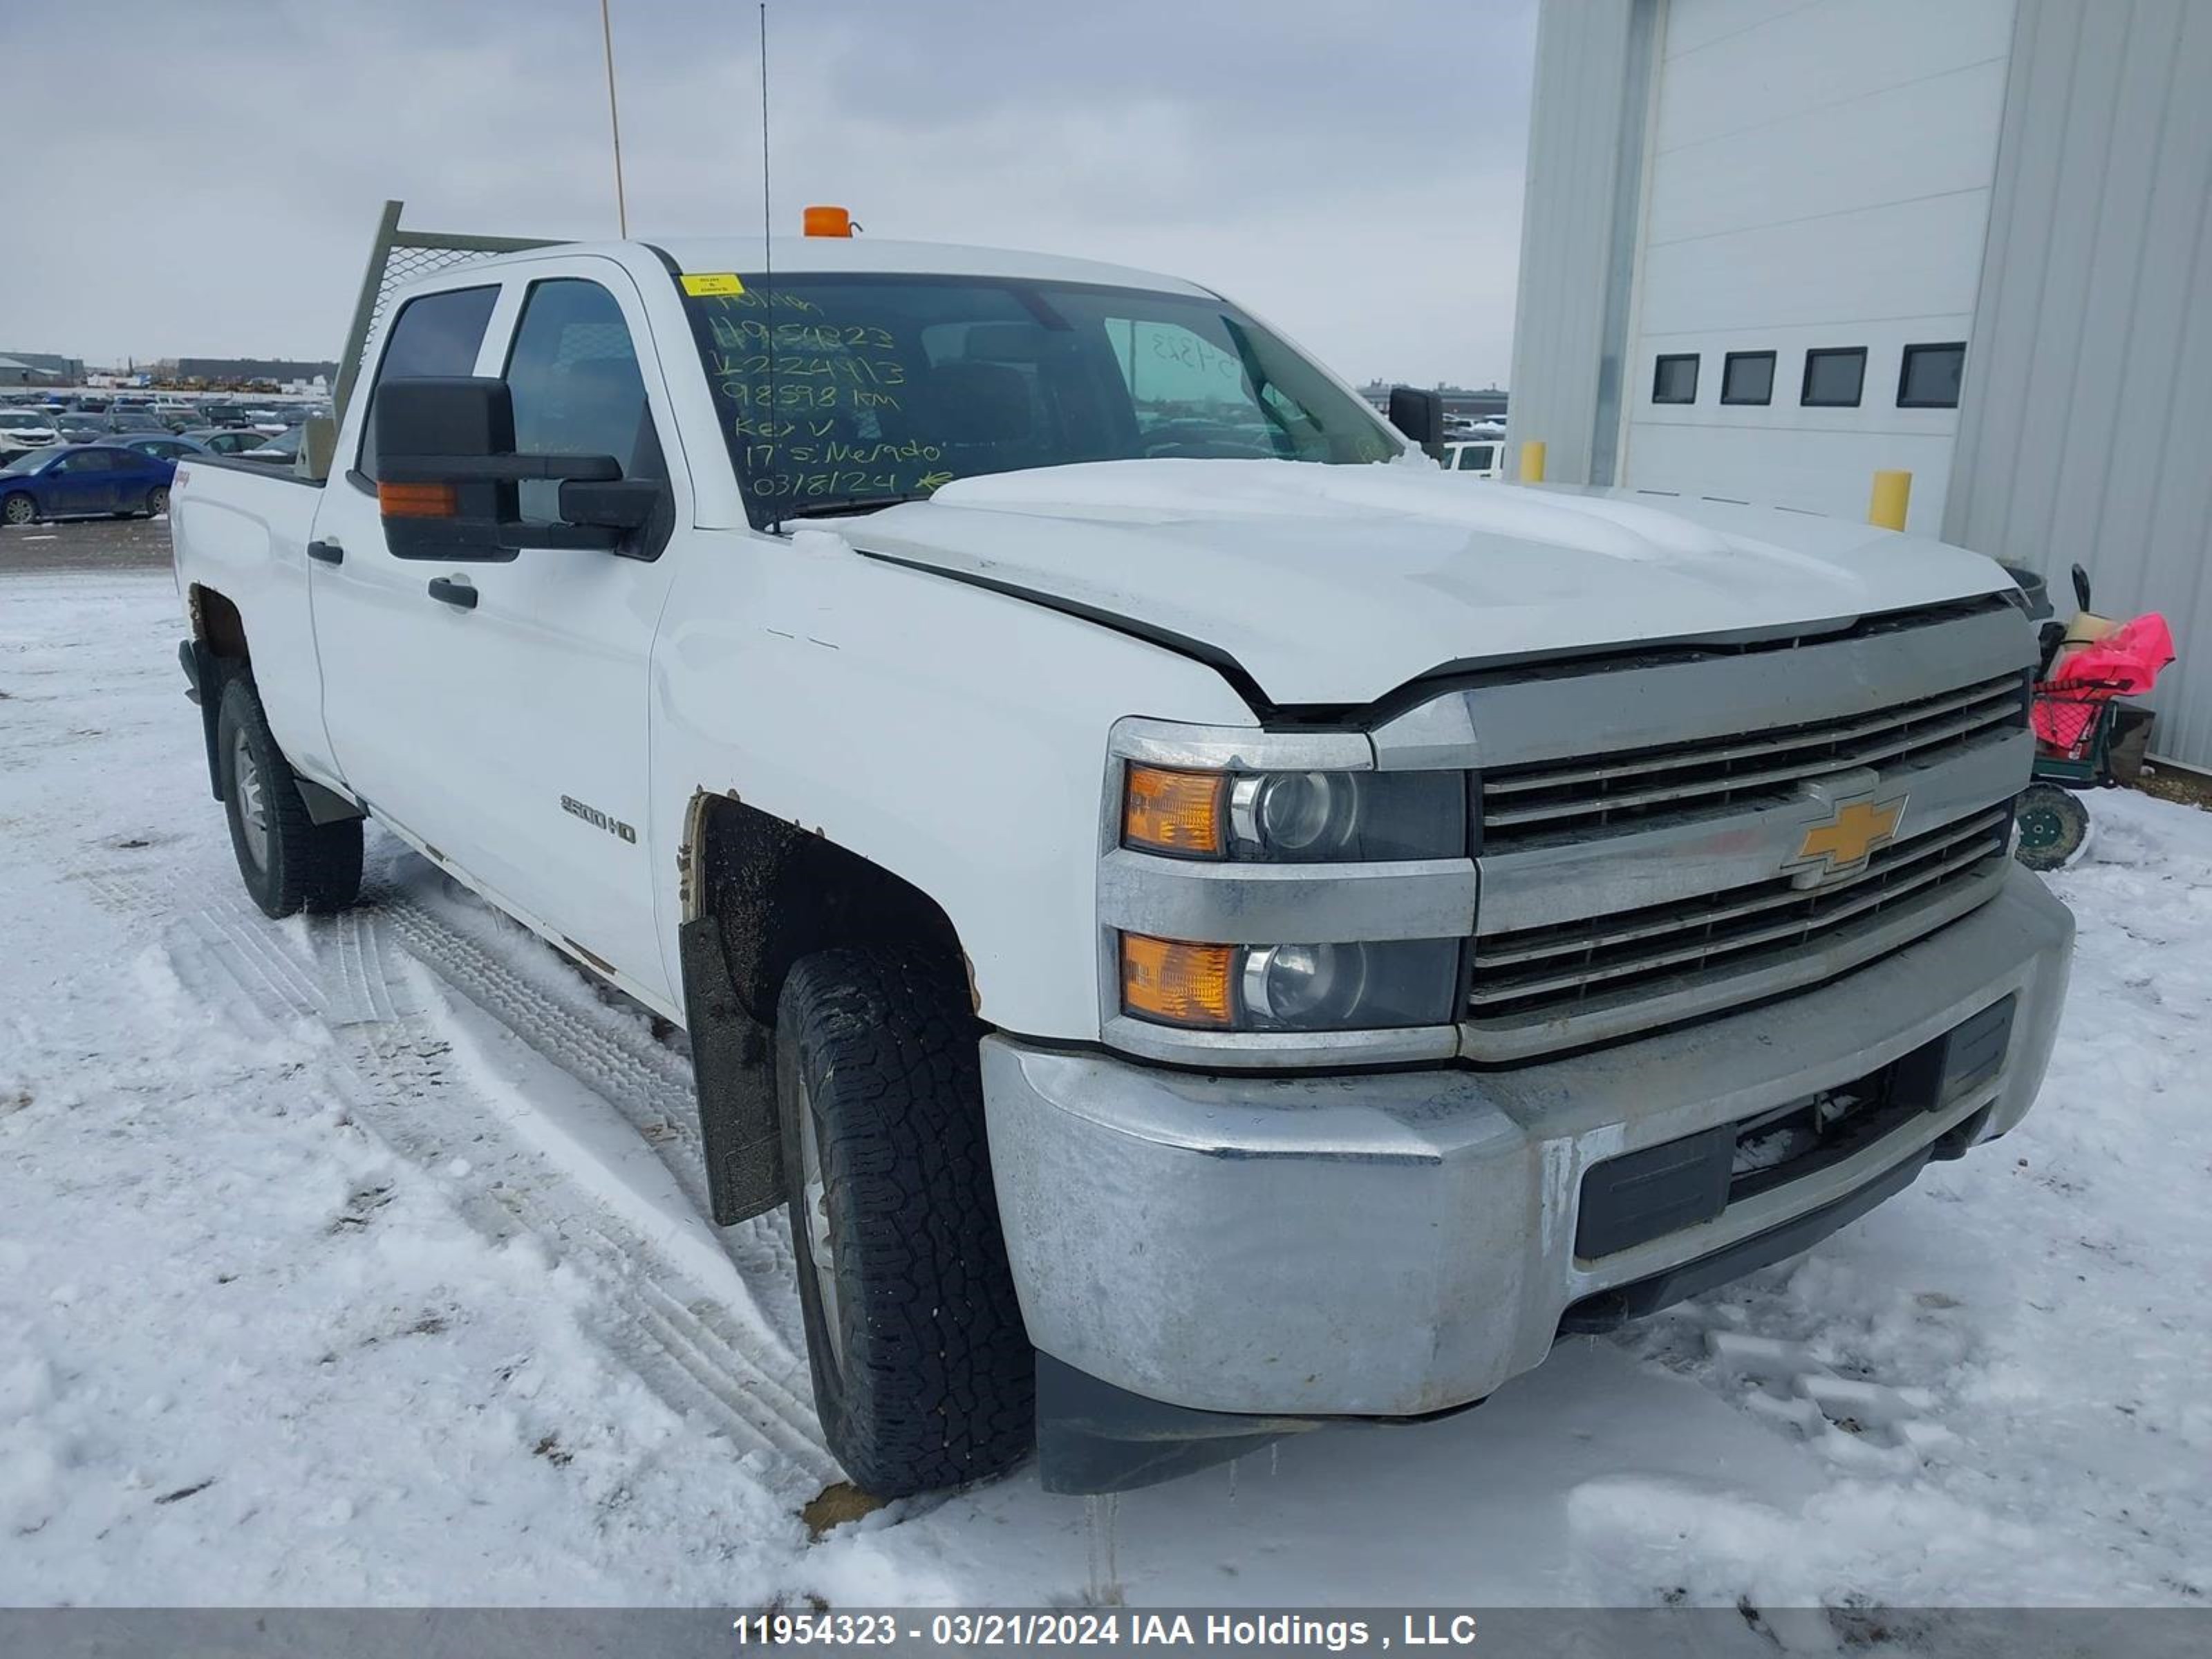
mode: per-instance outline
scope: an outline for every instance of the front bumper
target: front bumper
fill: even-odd
[[[1301,1078],[1199,1075],[987,1038],[982,1061],[991,1152],[1006,1243],[1030,1340],[1049,1358],[1117,1389],[1182,1408],[1281,1418],[1419,1415],[1477,1401],[1545,1358],[1570,1308],[1601,1309],[1607,1291],[1700,1279],[1673,1272],[1691,1262],[1747,1259],[1735,1248],[1869,1191],[1972,1119],[1984,1139],[2018,1123],[2042,1082],[2068,975],[2073,919],[2031,873],[2015,868],[1997,896],[1972,914],[1875,964],[1784,1000],[1597,1051],[1493,1073],[1455,1069]],[[2008,995],[2016,999],[2002,1061],[1972,1089],[1812,1172],[1729,1204],[1719,1216],[1589,1261],[1575,1253],[1583,1176],[1598,1162],[1683,1139],[1851,1081],[1912,1052]]]

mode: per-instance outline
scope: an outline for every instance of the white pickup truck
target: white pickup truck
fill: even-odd
[[[558,246],[453,268],[402,292],[375,332],[325,483],[200,458],[179,468],[172,507],[188,672],[245,883],[271,916],[355,902],[367,817],[690,1036],[718,1222],[789,1204],[821,1422],[854,1480],[886,1495],[959,1484],[1040,1451],[1044,1483],[1063,1492],[1135,1486],[1334,1419],[1409,1419],[1469,1406],[1540,1362],[1560,1333],[1600,1330],[1790,1255],[2022,1118],[2043,1077],[2068,973],[2071,918],[2010,855],[2011,801],[2027,780],[2033,628],[1997,565],[1935,542],[1741,504],[1485,483],[1447,474],[1277,331],[1201,286],[1127,269],[989,250],[824,240]],[[1443,436],[1433,394],[1404,394],[1392,420],[1428,444]]]

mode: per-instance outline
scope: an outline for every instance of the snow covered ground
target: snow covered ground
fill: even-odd
[[[684,1048],[374,830],[369,907],[338,920],[269,924],[242,897],[175,662],[175,599],[166,575],[0,575],[0,1603],[602,1603],[1221,1602],[2204,1604],[2212,1586],[2212,817],[2124,793],[2100,796],[2094,858],[2056,884],[2081,919],[2074,996],[2045,1097],[2020,1133],[1922,1182],[1814,1254],[1611,1340],[1574,1340],[1479,1411],[1426,1426],[1335,1430],[1111,1506],[1045,1497],[1027,1472],[951,1500],[901,1504],[811,1540],[800,1508],[837,1476],[813,1425],[781,1215],[720,1235],[703,1221]]]

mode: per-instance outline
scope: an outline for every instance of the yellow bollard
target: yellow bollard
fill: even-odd
[[[1547,446],[1544,441],[1528,441],[1521,445],[1519,462],[1519,481],[1524,483],[1541,483],[1545,477]]]
[[[1905,528],[1909,507],[1912,474],[1908,471],[1875,471],[1868,517],[1869,524],[1899,532]]]

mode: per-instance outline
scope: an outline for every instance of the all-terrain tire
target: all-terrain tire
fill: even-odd
[[[1034,1364],[1006,1260],[986,1141],[976,1022],[959,963],[919,947],[884,946],[823,951],[801,959],[781,989],[776,1029],[777,1085],[792,1224],[817,1411],[829,1446],[858,1486],[885,1498],[959,1486],[1002,1471],[1025,1455],[1034,1442]],[[809,1194],[806,1122],[811,1114],[819,1182]],[[829,1273],[817,1276],[817,1241],[829,1244]]]
[[[222,685],[217,722],[217,751],[223,798],[234,849],[244,884],[259,908],[270,917],[286,917],[304,908],[316,915],[340,911],[356,902],[361,884],[363,848],[362,823],[357,819],[319,825],[313,823],[296,786],[296,775],[273,738],[252,678],[242,672],[230,675]]]

